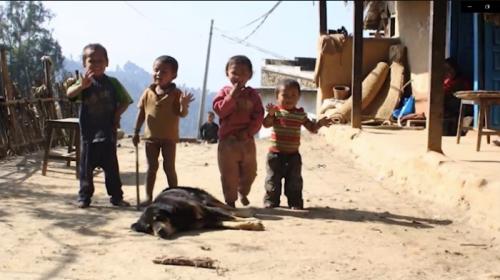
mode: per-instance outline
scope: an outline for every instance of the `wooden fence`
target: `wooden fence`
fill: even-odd
[[[66,98],[37,98],[29,99],[23,98],[21,99],[4,101],[0,100],[0,159],[9,155],[18,155],[37,151],[43,148],[46,137],[46,121],[50,119],[56,119],[73,117],[77,117],[79,104],[70,101]],[[52,142],[56,145],[67,145],[69,140],[69,136],[65,135],[64,131],[56,131],[56,139]]]
[[[44,55],[41,59],[44,71],[43,75],[44,79],[43,83],[33,87],[29,93],[25,92],[21,93],[17,88],[15,83],[11,81],[7,65],[7,53],[10,47],[0,44],[0,150],[0,159],[10,155],[18,155],[37,151],[43,148],[47,136],[45,127],[47,120],[73,117],[77,117],[79,104],[71,102],[66,98],[66,89],[68,85],[68,80],[64,83],[52,83],[51,75],[52,63],[50,57]],[[55,139],[52,140],[53,145],[68,145],[71,138],[62,131],[56,131]],[[73,80],[73,83],[78,76],[77,72]]]

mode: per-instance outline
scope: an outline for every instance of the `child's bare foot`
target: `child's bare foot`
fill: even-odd
[[[117,201],[111,201],[112,205],[119,207],[129,207],[131,206],[130,203],[122,199],[123,200]]]
[[[77,206],[79,208],[88,208],[90,206],[90,202],[84,201],[78,201]]]
[[[147,200],[142,201],[139,205],[139,207],[146,207],[152,204],[152,200],[147,199]]]
[[[264,208],[268,208],[267,209],[279,207],[279,205],[273,204],[273,203],[269,201],[265,201],[264,204]]]
[[[231,207],[235,208],[235,202],[226,202],[227,205]]]
[[[250,202],[249,201],[247,197],[245,196],[241,196],[240,201],[242,204],[242,205],[246,206],[249,205]]]

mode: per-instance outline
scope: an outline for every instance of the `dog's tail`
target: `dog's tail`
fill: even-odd
[[[257,231],[261,231],[265,230],[264,225],[259,220],[251,218],[246,218],[244,219],[240,218],[233,221],[224,221],[222,222],[222,226],[223,228],[234,229],[242,230]]]
[[[235,216],[239,217],[244,218],[254,217],[255,215],[254,211],[250,208],[234,208],[218,200],[216,200],[208,202],[208,206],[211,207],[219,208],[230,212]]]
[[[250,218],[255,216],[255,215],[254,211],[250,208],[231,208],[233,209],[229,210],[234,216],[242,218]]]

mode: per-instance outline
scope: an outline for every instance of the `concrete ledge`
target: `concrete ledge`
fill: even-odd
[[[492,168],[479,162],[476,167],[471,168],[471,163],[438,153],[426,151],[426,131],[393,130],[389,131],[380,129],[366,128],[359,130],[346,126],[335,125],[328,128],[323,128],[321,132],[336,151],[351,154],[357,162],[374,171],[380,181],[391,180],[401,187],[411,191],[421,197],[452,207],[457,207],[463,210],[469,223],[479,227],[500,231],[500,175],[491,175],[492,172],[483,174],[481,168]],[[473,148],[464,146],[464,150],[473,152]],[[445,144],[451,145],[454,138],[450,138]],[[492,162],[498,164],[498,158],[492,158]],[[492,157],[497,156],[495,152]]]

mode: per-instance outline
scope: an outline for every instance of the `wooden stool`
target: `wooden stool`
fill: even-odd
[[[464,128],[463,125],[463,120],[464,116],[463,115],[464,105],[474,106],[474,101],[472,100],[461,99],[460,107],[459,112],[458,122],[456,138],[456,143],[458,144],[460,143],[461,133]],[[467,130],[471,129],[471,127],[468,127]]]
[[[483,135],[487,135],[487,143],[490,143],[490,135],[500,135],[500,130],[489,129],[488,123],[489,111],[490,106],[500,104],[500,91],[494,91],[479,90],[475,91],[459,91],[454,94],[456,97],[461,99],[461,104],[460,113],[457,131],[457,143],[459,143],[460,136],[460,132],[463,128],[462,115],[462,104],[465,104],[464,101],[470,101],[466,104],[472,103],[478,105],[479,114],[478,119],[478,129],[476,147],[476,151],[480,151],[481,139]]]
[[[46,141],[44,155],[43,159],[42,174],[44,176],[46,175],[47,167],[49,159],[61,159],[66,160],[68,167],[71,161],[76,161],[76,178],[79,179],[80,155],[80,133],[79,122],[78,118],[66,118],[64,119],[60,119],[48,120],[46,124]],[[54,134],[54,129],[58,129],[66,129],[69,133],[70,136],[69,139],[67,154],[61,155],[55,154],[51,154],[50,151]]]

